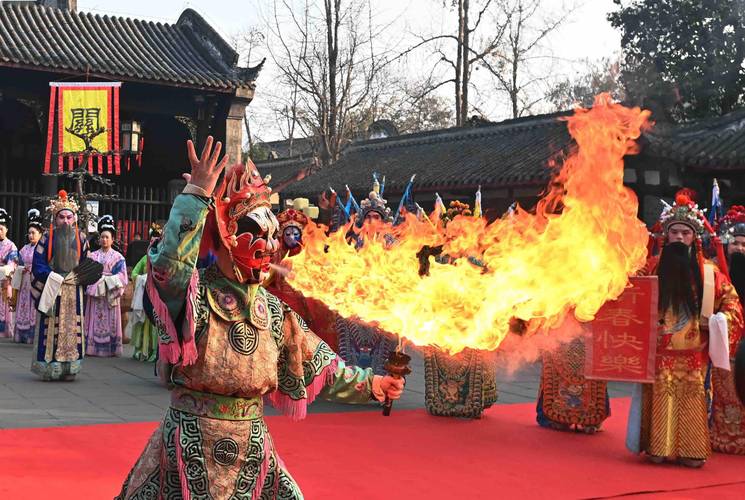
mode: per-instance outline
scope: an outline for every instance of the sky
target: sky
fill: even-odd
[[[264,19],[268,16],[271,0],[130,0],[123,2],[116,0],[78,0],[79,11],[139,18],[156,22],[175,23],[183,10],[189,8],[196,10],[228,41],[232,35],[253,26],[261,26]],[[577,72],[581,61],[610,57],[620,52],[620,34],[609,25],[605,16],[614,9],[612,0],[576,0],[578,6],[568,22],[553,37],[547,46],[554,58],[550,70],[553,74],[569,76]],[[376,23],[390,25],[390,31],[398,36],[394,44],[406,48],[416,35],[442,31],[452,23],[452,15],[443,14],[442,0],[374,0]],[[270,86],[277,73],[268,61],[259,77],[254,101],[249,108],[249,114],[254,117],[254,133],[264,140],[282,139],[282,131],[274,125],[274,116],[270,109],[270,92],[262,94],[262,86]],[[488,119],[497,120],[509,118],[505,98],[483,97],[480,108]],[[427,68],[417,65],[415,57],[412,63],[407,64],[406,69],[414,79]],[[563,0],[545,0],[548,6],[559,5]],[[443,89],[442,95],[450,96],[451,89]],[[264,54],[259,50],[253,64]]]

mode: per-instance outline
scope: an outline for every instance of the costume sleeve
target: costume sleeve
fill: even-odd
[[[190,194],[179,194],[175,200],[161,238],[152,244],[148,250],[148,265],[145,289],[144,307],[158,333],[159,345],[159,358],[164,362],[175,364],[181,361],[185,367],[197,361],[197,352],[195,339],[196,303],[198,294],[199,274],[196,268],[205,220],[210,204],[210,199]]]
[[[119,259],[115,265],[114,263],[111,274],[117,276],[122,286],[116,290],[116,296],[120,298],[123,294],[128,284],[128,275],[127,270],[126,261],[123,255],[119,254]]]
[[[20,255],[16,246],[13,242],[12,244],[12,248],[6,257],[6,265],[12,265],[14,270],[20,262]]]
[[[131,277],[132,281],[136,281],[137,277],[147,272],[146,268],[147,264],[147,255],[144,255],[133,268],[131,273]]]
[[[32,274],[35,279],[43,284],[52,270],[47,259],[47,254],[48,238],[45,234],[39,241],[35,247],[32,265]]]
[[[272,334],[280,350],[278,365],[278,388],[267,397],[273,406],[294,419],[298,420],[304,418],[307,412],[307,406],[319,395],[325,399],[352,404],[369,402],[373,397],[373,386],[376,378],[371,371],[345,364],[331,348],[311,331],[301,317],[273,295],[267,293],[268,307],[271,314],[271,324]]]
[[[189,194],[181,194],[176,197],[161,238],[147,249],[152,271],[148,277],[148,282],[152,280],[157,290],[157,299],[148,292],[154,306],[158,298],[164,303],[171,318],[177,318],[184,306],[187,293],[194,279],[200,244],[206,216],[209,208],[209,199]]]
[[[717,271],[715,274],[715,283],[716,287],[715,300],[715,312],[720,312],[726,315],[730,348],[730,356],[734,357],[739,342],[743,335],[744,323],[742,305],[736,292],[728,277]]]

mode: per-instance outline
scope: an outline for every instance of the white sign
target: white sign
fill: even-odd
[[[92,233],[97,232],[97,223],[99,216],[99,200],[93,200],[91,201],[86,201],[86,206],[88,213],[93,217],[89,218],[88,229],[88,233]]]

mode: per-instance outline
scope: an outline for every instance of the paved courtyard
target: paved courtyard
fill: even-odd
[[[88,357],[84,360],[82,373],[72,382],[43,382],[30,372],[31,346],[12,343],[9,339],[0,339],[0,428],[41,427],[109,423],[159,421],[169,403],[169,394],[154,375],[153,365],[132,360],[130,346],[125,346],[125,355],[121,358],[98,358]],[[535,364],[513,374],[501,374],[498,378],[499,404],[535,402],[541,365]],[[412,357],[412,373],[407,379],[407,386],[402,400],[396,402],[394,408],[409,409],[424,407],[424,369],[422,356],[415,352]],[[317,400],[310,408],[310,412],[379,411],[375,404],[363,405],[346,405]],[[610,384],[610,397],[625,396],[630,393],[628,386],[621,384]],[[269,406],[267,414],[277,414]]]

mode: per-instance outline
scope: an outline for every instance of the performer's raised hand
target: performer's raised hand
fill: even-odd
[[[208,136],[200,156],[201,157],[197,157],[194,144],[191,140],[187,140],[187,146],[189,161],[191,165],[191,174],[183,174],[187,182],[200,188],[209,193],[213,192],[219,177],[228,162],[228,155],[226,155],[218,162],[220,154],[222,150],[222,143],[218,141],[213,150],[213,136]]]

